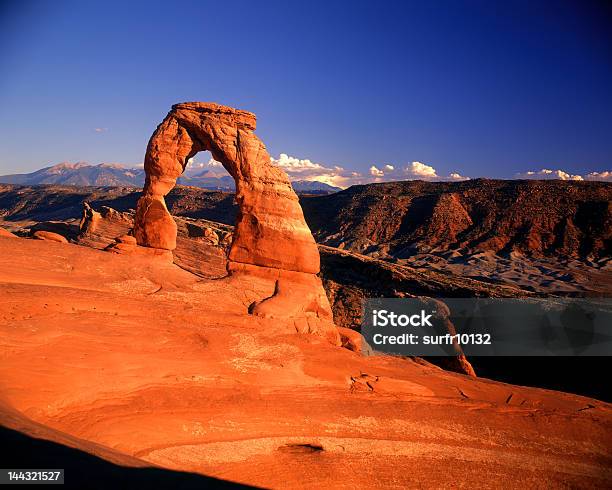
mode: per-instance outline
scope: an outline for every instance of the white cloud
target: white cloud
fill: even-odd
[[[272,163],[282,168],[286,171],[291,180],[303,180],[318,181],[340,187],[377,182],[397,181],[401,180],[414,179],[444,181],[457,181],[470,179],[455,172],[445,176],[438,175],[434,167],[421,162],[414,162],[403,168],[393,164],[371,165],[368,170],[368,174],[364,175],[359,172],[347,170],[339,166],[330,167],[307,159],[301,159],[284,154],[280,154],[279,159],[271,158]]]
[[[98,127],[100,128],[94,128],[94,130],[96,133],[100,133],[107,132],[108,130],[108,128],[104,128]]]
[[[295,173],[309,172],[315,170],[320,170],[325,168],[321,164],[315,163],[308,159],[301,159],[290,156],[284,153],[281,153],[278,159],[271,158],[272,162],[285,170],[285,171]]]
[[[292,181],[298,180],[317,181],[322,182],[339,187],[347,187],[354,184],[370,182],[372,179],[364,179],[362,175],[358,172],[348,171],[339,166],[328,167],[310,160],[297,158],[281,153],[278,158],[271,157],[271,162],[284,170]],[[207,175],[217,175],[219,176],[226,175],[221,163],[211,158],[206,162],[196,162],[194,157],[187,162],[186,169],[186,175],[193,175],[200,174],[207,171]]]
[[[284,170],[292,181],[298,180],[317,181],[339,187],[347,187],[354,184],[365,183],[370,179],[364,179],[360,172],[349,171],[340,166],[335,166],[329,167],[319,163],[314,162],[309,159],[302,159],[290,156],[282,152],[278,158],[271,157],[271,162]]]
[[[371,165],[367,174],[347,169],[340,166],[327,166],[323,164],[314,162],[309,159],[300,159],[283,153],[277,158],[270,157],[271,163],[280,167],[287,173],[291,181],[301,180],[322,182],[334,186],[344,188],[354,185],[366,184],[376,182],[384,182],[416,179],[434,181],[454,181],[469,180],[469,177],[465,177],[456,172],[451,173],[447,176],[438,175],[435,168],[422,162],[415,162],[403,167],[391,164]],[[205,162],[196,162],[197,155],[187,161],[184,176],[191,177],[204,174],[210,176],[222,177],[228,174],[221,163],[211,158]],[[130,166],[142,169],[143,163]],[[612,179],[612,172],[608,172],[609,178]]]
[[[195,157],[191,157],[193,158],[188,159],[186,166],[187,169],[202,169],[210,167],[222,167],[222,164],[211,157],[208,162],[196,162]]]
[[[612,171],[592,172],[585,175],[573,174],[559,169],[555,170],[547,169],[540,169],[542,170],[530,171],[516,174],[516,178],[523,179],[547,179],[579,181],[585,180],[596,181],[603,181],[612,182]]]
[[[603,171],[601,172],[592,172],[584,176],[584,180],[599,181],[612,182],[612,171]]]
[[[559,169],[555,170],[547,169],[540,169],[542,170],[530,171],[515,174],[516,178],[523,179],[549,179],[566,180],[581,181],[585,180],[590,181],[599,181],[612,182],[612,171],[591,172],[585,175],[573,174]]]
[[[270,157],[271,163],[283,169],[288,175],[291,181],[301,180],[322,182],[334,186],[344,188],[354,185],[366,184],[374,182],[383,182],[413,179],[444,181],[456,181],[470,179],[457,173],[452,173],[447,176],[439,176],[434,167],[416,161],[405,167],[401,167],[393,164],[371,165],[366,175],[360,172],[346,169],[340,166],[329,166],[306,159],[294,157],[282,152],[278,158]],[[226,173],[221,163],[211,158],[206,162],[196,162],[197,156],[188,160],[185,172],[186,176],[201,175],[202,171],[208,175],[222,176]]]
[[[369,173],[374,179],[370,181],[379,182],[405,180],[423,180],[446,181],[455,181],[468,180],[469,178],[463,176],[456,172],[452,173],[447,176],[439,176],[435,168],[422,162],[415,161],[403,168],[396,168],[396,166],[390,164],[384,165],[381,169],[375,165],[370,166]]]
[[[469,177],[467,177],[463,176],[458,173],[454,172],[455,173],[450,173],[447,179],[444,180],[456,181],[460,181],[469,180]]]
[[[370,175],[371,175],[374,177],[382,177],[386,174],[385,173],[383,170],[379,169],[374,165],[372,165],[369,170]]]
[[[410,166],[405,169],[405,172],[409,175],[416,177],[419,177],[427,179],[434,178],[438,178],[438,176],[435,169],[431,166],[417,161],[413,161]]]

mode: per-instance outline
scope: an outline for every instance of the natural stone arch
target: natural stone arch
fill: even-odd
[[[269,294],[255,299],[248,309],[251,314],[266,317],[281,317],[291,319],[297,331],[321,334],[339,345],[339,334],[334,324],[330,306],[319,278],[320,260],[317,246],[304,218],[299,201],[284,170],[272,165],[264,144],[254,134],[257,118],[251,113],[212,103],[190,102],[175,105],[153,134],[149,142],[145,158],[146,179],[143,194],[138,203],[133,231],[139,246],[172,251],[176,246],[177,227],[166,206],[164,197],[174,186],[178,177],[182,174],[189,159],[201,151],[210,151],[214,159],[220,162],[235,180],[238,212],[228,263],[229,274],[255,276],[272,284]]]
[[[146,182],[138,205],[135,227],[135,235],[139,245],[170,250],[176,248],[176,225],[165,205],[164,196],[174,187],[176,180],[183,172],[188,160],[200,151],[210,151],[213,157],[222,164],[235,181],[238,212],[233,242],[229,254],[229,261],[315,274],[319,272],[319,253],[311,233],[306,223],[297,197],[285,172],[272,165],[264,144],[255,136],[256,116],[251,113],[212,103],[192,102],[175,105],[151,137],[145,157]]]

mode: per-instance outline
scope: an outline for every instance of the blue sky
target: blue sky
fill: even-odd
[[[321,2],[176,1],[156,2],[3,1],[0,6],[0,173],[27,172],[61,161],[116,162],[135,164],[142,161],[148,138],[174,102],[194,100],[213,101],[252,111],[258,115],[258,133],[273,157],[290,169],[315,166],[302,172],[307,177],[322,171],[330,182],[350,183],[354,171],[367,180],[431,175],[444,178],[450,174],[510,178],[519,173],[549,169],[582,176],[612,170],[612,46],[610,10],[602,3],[554,1],[497,2],[477,1],[390,2],[329,1]]]

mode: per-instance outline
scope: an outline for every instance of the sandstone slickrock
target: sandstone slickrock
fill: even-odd
[[[74,467],[91,453],[126,466],[138,463],[211,476],[265,488],[481,488],[484,482],[492,488],[609,488],[612,484],[612,404],[565,393],[511,385],[446,372],[423,361],[392,356],[361,356],[311,335],[296,335],[290,321],[248,316],[243,295],[259,283],[255,277],[241,283],[203,280],[174,266],[136,256],[114,255],[87,247],[34,240],[3,240],[0,258],[0,424],[38,440],[48,439],[80,449],[66,464]]]
[[[9,238],[17,238],[17,236],[1,227],[0,228],[0,237]]]
[[[320,246],[323,280],[328,299],[333,304],[333,321],[338,327],[342,344],[346,348],[366,354],[370,352],[369,346],[363,345],[360,330],[363,300],[367,297],[414,297],[410,290],[422,296],[435,295],[445,290],[454,295],[520,295],[521,291],[465,279],[458,279],[435,273],[430,274],[351,253]],[[231,239],[233,227],[223,224],[187,218],[175,218],[178,230],[177,247],[173,252],[175,265],[204,278],[218,278],[225,275],[227,259],[224,242]],[[326,299],[316,296],[321,293],[311,275],[234,263],[230,266],[235,274],[237,268],[242,268],[247,282],[252,281],[257,277],[273,282],[276,289],[276,281],[281,276],[292,281],[292,287],[289,291],[277,290],[274,299],[261,305],[269,310],[260,314],[260,299],[251,304],[251,312],[267,317],[290,314],[297,319],[295,325],[298,332],[305,333],[317,331],[317,319],[306,313],[304,307],[310,302],[311,308],[315,309]],[[120,230],[115,220],[120,215],[124,233],[132,228],[131,215],[102,207],[95,239],[86,235],[78,238],[78,243],[103,249],[120,254],[132,254],[147,251],[171,252],[136,246],[132,235],[115,236]],[[434,359],[436,364],[450,370],[471,375],[475,373],[461,351],[454,357]],[[213,236],[223,236],[222,243],[217,244],[206,237]],[[318,315],[330,321],[326,310],[319,310]],[[273,307],[279,308],[276,312],[270,311]],[[102,236],[103,232],[111,235]]]
[[[146,180],[142,196],[138,202],[133,231],[139,246],[173,251],[176,247],[177,225],[167,209],[165,198],[184,170],[189,159],[201,151],[210,151],[213,157],[222,164],[235,181],[238,212],[229,258],[228,270],[231,275],[246,274],[269,278],[275,282],[273,296],[254,302],[251,309],[252,314],[270,317],[295,317],[296,330],[319,333],[339,345],[339,336],[333,323],[330,307],[317,274],[320,268],[320,260],[316,244],[306,223],[296,194],[283,170],[271,164],[270,157],[263,143],[255,136],[256,118],[252,113],[212,103],[190,102],[175,105],[151,137],[145,157]]]
[[[116,238],[117,242],[126,244],[131,245],[136,245],[136,238],[130,235],[123,235],[121,236]]]
[[[106,247],[106,250],[118,252],[125,251],[131,252],[137,250],[137,245],[136,240],[133,236],[125,234],[115,238],[115,243],[112,244]]]
[[[137,245],[136,241],[134,237],[129,235],[122,235],[115,238],[115,242],[107,246],[105,250],[116,253],[133,253],[137,252]],[[151,249],[152,251],[156,249]]]
[[[40,230],[35,232],[31,235],[35,239],[42,240],[46,240],[58,242],[63,243],[68,243],[68,240],[63,236],[53,232]]]

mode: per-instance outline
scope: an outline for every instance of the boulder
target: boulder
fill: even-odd
[[[360,333],[355,330],[349,328],[341,327],[337,327],[341,338],[342,347],[343,347],[352,351],[366,355],[371,355],[373,351],[370,345],[365,341],[364,337]]]
[[[48,231],[38,230],[40,231],[36,231],[32,234],[32,238],[40,240],[44,240],[53,241],[61,243],[68,243],[68,240],[60,234]]]

